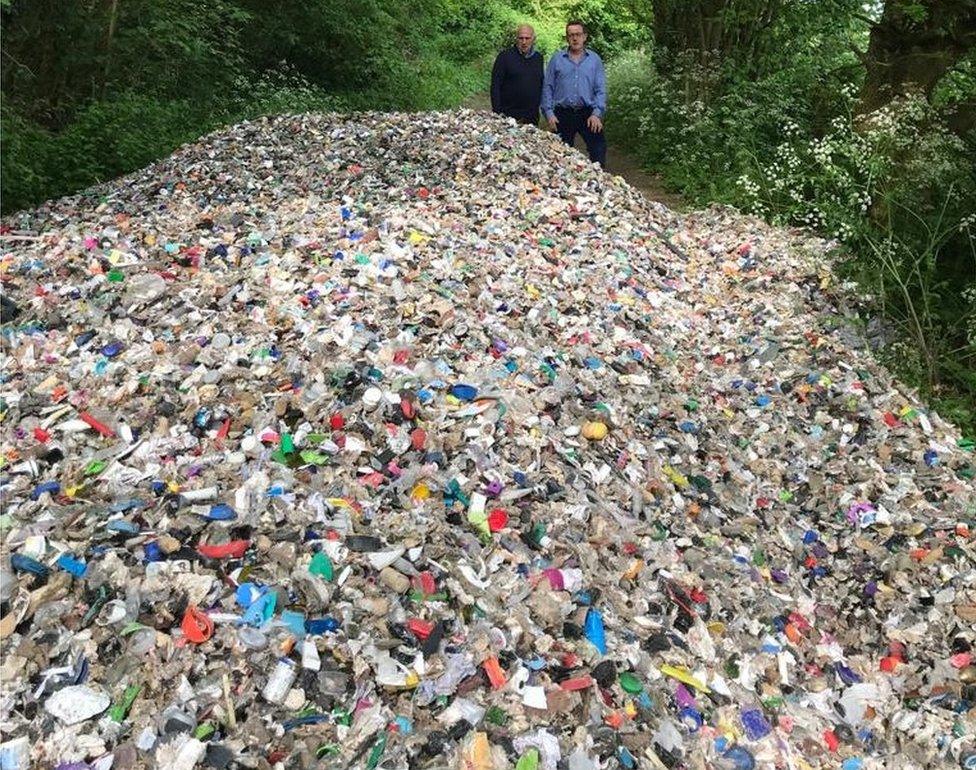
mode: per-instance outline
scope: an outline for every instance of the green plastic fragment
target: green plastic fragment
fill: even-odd
[[[517,762],[515,770],[537,770],[539,763],[539,751],[534,747],[530,747],[522,757]]]
[[[489,723],[500,726],[504,726],[508,722],[509,716],[504,710],[497,706],[491,706],[486,713],[485,718]]]
[[[309,566],[309,570],[312,574],[320,576],[329,582],[334,578],[334,566],[329,556],[323,551],[319,551],[313,556]]]
[[[84,476],[92,476],[101,473],[108,464],[102,460],[95,460],[88,464],[84,471]]]
[[[99,587],[95,599],[83,617],[81,623],[82,629],[91,624],[108,601],[110,597],[109,589],[104,585]]]
[[[730,678],[737,678],[740,674],[740,670],[738,660],[733,657],[726,662],[724,666],[724,673]]]
[[[334,743],[328,743],[322,745],[316,749],[316,758],[322,758],[328,756],[338,755],[341,750],[341,745]]]
[[[117,269],[113,269],[108,272],[106,276],[108,281],[111,282],[116,283],[124,281],[124,273]]]
[[[387,733],[383,731],[376,743],[373,747],[368,758],[366,765],[367,770],[374,770],[377,766],[385,750],[387,739]]]
[[[328,455],[312,450],[304,450],[300,452],[300,457],[303,462],[307,464],[311,464],[319,466],[325,465],[329,463],[330,459]]]
[[[972,452],[976,450],[976,439],[970,438],[961,438],[957,440],[957,447],[966,451]]]
[[[619,681],[621,686],[624,691],[633,694],[639,693],[643,690],[643,686],[637,676],[630,672],[622,672],[619,677]]]
[[[546,528],[544,523],[540,522],[536,522],[533,526],[530,533],[531,541],[537,544],[541,544],[546,535]]]
[[[656,520],[651,526],[650,536],[653,541],[660,542],[665,540],[668,538],[669,534],[668,528],[662,523]]]
[[[121,697],[111,708],[109,714],[111,719],[120,724],[125,718],[141,689],[141,685],[132,684],[128,686],[123,693]]]
[[[200,724],[193,733],[194,737],[198,740],[204,740],[215,732],[216,728],[213,722],[208,721]]]
[[[292,435],[288,433],[283,433],[281,436],[280,449],[285,455],[293,453],[295,451],[294,440]]]

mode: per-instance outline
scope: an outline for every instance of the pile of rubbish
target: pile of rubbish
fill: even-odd
[[[875,363],[829,269],[826,244],[720,208],[678,217],[544,133],[492,115],[459,113],[308,115],[250,121],[215,133],[134,175],[5,219],[0,234],[4,301],[0,550],[0,768],[439,768],[527,770],[976,767],[976,447]]]

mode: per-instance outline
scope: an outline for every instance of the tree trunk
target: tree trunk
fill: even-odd
[[[889,103],[892,99],[912,93],[920,93],[929,99],[938,82],[976,43],[976,0],[886,0],[881,19],[871,28],[868,48],[863,58],[866,70],[864,82],[859,97],[858,114],[868,114]]]
[[[104,99],[111,73],[111,65],[112,49],[116,27],[118,7],[118,0],[110,0],[109,19],[104,48],[105,48],[105,62],[102,79],[101,90],[101,98]]]

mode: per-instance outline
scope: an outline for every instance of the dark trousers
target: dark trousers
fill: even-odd
[[[607,149],[605,136],[602,131],[598,133],[591,131],[585,123],[592,113],[592,108],[586,107],[575,108],[569,107],[554,107],[554,113],[558,121],[557,129],[560,136],[566,144],[573,146],[576,134],[581,134],[584,140],[591,161],[598,162],[602,168],[606,168],[606,155]]]
[[[502,113],[515,119],[519,123],[523,125],[534,125],[538,126],[538,109],[534,112],[511,111]]]

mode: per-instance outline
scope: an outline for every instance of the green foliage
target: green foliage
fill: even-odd
[[[6,212],[134,170],[219,125],[262,114],[319,110],[388,109],[431,109],[455,106],[471,93],[484,88],[486,72],[497,49],[511,40],[516,23],[529,22],[554,41],[555,19],[496,0],[273,0],[216,0],[206,3],[183,0],[67,0],[14,0],[1,6],[4,26],[3,108],[0,117],[3,156],[2,209]]]
[[[651,29],[648,22],[651,17],[651,0],[629,0],[625,2],[618,0],[578,0],[569,7],[566,19],[579,19],[585,24],[589,34],[588,46],[599,52],[604,59],[612,59],[626,51],[638,48],[651,42]]]

